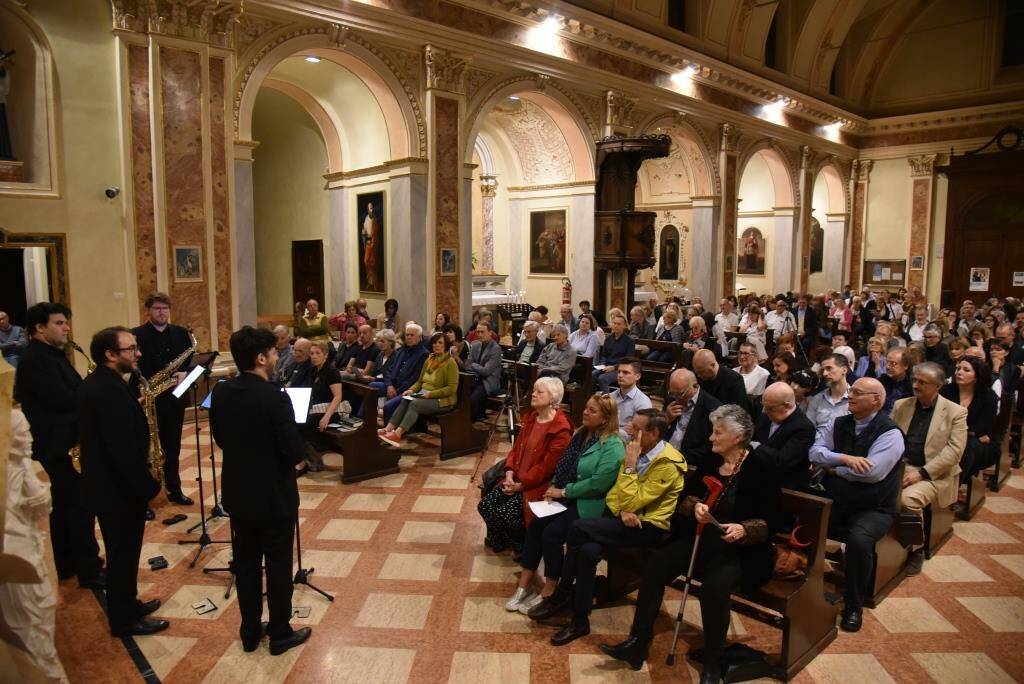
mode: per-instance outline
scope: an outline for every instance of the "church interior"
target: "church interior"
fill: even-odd
[[[1021,0],[0,0],[0,682],[1024,682],[1024,3]],[[755,654],[721,670],[701,661],[712,583],[684,565],[667,589],[637,669],[605,646],[637,637],[639,578],[657,561],[603,547],[587,631],[552,645],[575,626],[508,607],[522,585],[534,518],[522,486],[521,536],[500,549],[486,505],[486,475],[533,449],[538,392],[586,439],[603,389],[618,413],[626,462],[603,491],[634,474],[629,451],[646,426],[669,425],[659,444],[691,463],[679,489],[700,485],[695,462],[675,437],[677,381],[726,401],[701,369],[764,369],[759,390],[747,384],[745,464],[776,431],[768,396],[784,397],[815,425],[801,462],[812,471],[822,438],[839,454],[840,416],[900,388],[882,415],[907,447],[897,467],[923,471],[926,485],[936,426],[918,428],[931,369],[946,370],[934,387],[950,412],[964,412],[948,446],[990,461],[953,460],[952,504],[901,509],[868,551],[871,596],[849,623],[853,544],[832,533],[844,507],[824,491],[782,487],[789,524],[761,546],[774,553],[774,579],[752,591],[726,591],[727,654]],[[137,571],[138,599],[158,599],[159,633],[111,636],[103,587],[64,578],[53,516],[21,499],[33,482],[56,512],[67,493],[26,443],[25,361],[37,334],[33,310],[47,301],[66,306],[72,339],[62,353],[86,386],[99,330],[156,325],[155,308],[189,332],[193,359],[215,351],[180,401],[172,461],[180,482],[145,525]],[[330,427],[306,439],[311,458],[299,475],[292,628],[312,627],[308,640],[277,655],[270,636],[250,652],[239,629],[225,445],[214,440],[213,390],[248,369],[232,354],[244,326],[277,334],[280,363],[318,357],[339,369],[323,399]],[[421,374],[394,393],[382,364],[420,348],[432,373],[433,343],[457,360],[456,384],[448,401]],[[778,572],[794,522],[814,540],[796,552],[803,566],[784,578]],[[359,377],[360,348],[374,355],[379,388]],[[505,367],[484,377],[479,357],[496,343]],[[592,357],[575,345],[584,319],[600,348]],[[642,415],[624,388],[635,387],[659,418]],[[112,576],[104,517],[93,532]],[[610,497],[595,519],[621,523]],[[636,385],[623,385],[623,370],[638,356]],[[84,440],[82,474],[66,474],[75,489],[90,469]],[[898,536],[909,515],[918,541]],[[545,361],[571,348],[565,369]],[[816,467],[840,480],[839,461]]]

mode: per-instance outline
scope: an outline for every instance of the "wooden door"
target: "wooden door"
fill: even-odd
[[[327,309],[324,297],[324,269],[323,244],[321,240],[292,241],[292,267],[293,301],[304,303],[310,299],[315,299],[318,303],[322,312]]]
[[[0,310],[8,314],[12,323],[21,325],[26,311],[26,293],[24,263],[24,250],[19,248],[0,249]]]
[[[1004,280],[1002,276],[1003,265],[999,246],[1002,239],[1002,231],[991,229],[973,229],[963,231],[963,243],[961,249],[961,267],[957,285],[959,289],[966,292],[964,298],[971,298],[977,303],[997,294],[1005,294],[1005,290],[999,286]],[[979,269],[988,269],[987,286],[981,287],[986,281],[977,281],[973,275]]]

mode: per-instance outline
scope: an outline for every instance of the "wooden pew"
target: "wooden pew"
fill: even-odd
[[[1012,460],[1009,445],[1004,448],[1003,442],[1007,437],[1014,406],[1015,395],[1004,392],[1000,398],[1000,408],[994,423],[992,442],[999,450],[999,454],[994,465],[984,473],[988,488],[994,492],[998,492],[1011,474]]]
[[[429,417],[437,421],[441,434],[441,445],[440,460],[445,460],[481,451],[485,447],[488,431],[475,428],[471,416],[470,398],[473,375],[465,373],[460,373],[456,405],[449,411]]]
[[[789,681],[829,645],[837,636],[836,620],[839,609],[825,600],[824,583],[825,550],[831,503],[828,499],[790,490],[782,490],[782,507],[800,520],[800,541],[812,543],[805,549],[809,562],[806,577],[796,580],[771,580],[762,588],[750,594],[733,594],[732,610],[782,630],[781,650],[774,664],[774,677]],[[636,589],[644,565],[651,553],[645,550],[612,551],[608,559],[607,596],[601,597],[605,602],[615,600]],[[700,583],[696,580],[690,592],[699,597]],[[677,580],[673,587],[682,588],[682,580]]]
[[[377,395],[375,390],[364,384],[343,380],[343,394],[351,395],[356,394],[361,398],[364,408],[364,419],[360,427],[353,431],[347,432],[328,430],[325,434],[335,443],[343,458],[342,483],[349,484],[398,472],[398,466],[400,454],[397,450],[387,449],[377,438]]]
[[[966,495],[963,499],[958,500],[954,507],[956,517],[962,520],[971,520],[975,514],[983,505],[985,501],[985,491],[986,485],[981,472],[968,480]]]
[[[926,559],[931,559],[953,535],[953,526],[954,514],[952,508],[938,506],[931,504],[924,509],[923,515],[925,540],[924,553]]]
[[[651,361],[641,358],[643,368],[641,384],[653,388],[657,388],[660,382],[661,389],[667,388],[669,377],[674,370],[682,367],[684,349],[680,343],[657,340],[637,339],[637,344],[647,346],[650,351],[659,350],[668,350],[672,355],[672,362]],[[658,394],[657,389],[652,389],[651,394]]]
[[[583,411],[587,401],[595,392],[593,380],[593,361],[590,357],[582,356],[577,356],[576,363],[570,374],[570,382],[565,391],[563,402],[569,405],[569,415],[574,428],[581,425]]]
[[[1009,436],[1009,441],[1008,448],[1011,454],[1011,466],[1018,469],[1021,465],[1021,451],[1022,433],[1024,433],[1024,387],[1018,389],[1016,399],[1016,405],[1010,419]]]

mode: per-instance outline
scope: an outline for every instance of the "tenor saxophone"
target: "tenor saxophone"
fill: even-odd
[[[192,345],[176,357],[162,369],[148,379],[144,377],[140,371],[135,370],[140,386],[140,395],[148,427],[149,438],[148,459],[149,470],[153,478],[162,484],[164,477],[165,454],[160,443],[155,401],[159,395],[177,385],[174,374],[184,361],[194,352],[198,345],[197,341],[190,328],[188,334]]]
[[[69,451],[69,455],[73,468],[77,473],[81,473],[81,465],[80,461],[81,449],[80,443],[76,443]],[[89,355],[85,353],[83,349],[78,344],[71,340],[67,343],[76,351],[85,357],[87,361],[87,376],[92,374],[96,369],[96,364]]]

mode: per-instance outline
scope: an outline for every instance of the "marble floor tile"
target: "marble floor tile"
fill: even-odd
[[[851,682],[870,682],[874,684],[895,684],[895,681],[874,656],[869,654],[822,654],[813,660],[805,670],[817,684],[847,684]]]
[[[1013,472],[1010,476],[1004,483],[1004,486],[1019,490],[1024,489],[1024,474],[1017,472]]]
[[[692,631],[702,631],[703,626],[699,603],[697,599],[691,597],[687,599],[687,604],[684,613],[684,622],[681,633],[685,633],[688,629]],[[747,634],[747,630],[740,615],[733,611],[731,615],[731,621],[728,635],[733,636],[742,636]],[[680,599],[664,600],[665,611],[674,621],[679,609]]]
[[[1024,599],[1014,596],[1004,596],[1002,597],[957,597],[958,601],[995,632],[1024,632]]]
[[[433,467],[438,468],[460,470],[474,470],[477,466],[480,458],[476,455],[468,455],[445,460],[437,460]]]
[[[630,603],[626,605],[605,607],[594,610],[590,616],[591,630],[592,634],[628,636],[636,607]]]
[[[403,543],[446,544],[450,543],[455,530],[456,523],[436,522],[406,521],[403,526],[396,541]]]
[[[329,521],[317,536],[318,539],[325,540],[352,541],[368,541],[372,537],[380,522],[379,520],[373,520],[342,518],[337,518]]]
[[[1014,680],[985,653],[959,653],[912,653],[913,657],[937,684],[962,684],[966,682],[975,682],[989,684],[1011,684]]]
[[[509,555],[474,555],[469,578],[471,582],[491,582],[514,583],[518,581],[519,565],[515,563]]]
[[[241,641],[237,640],[232,643],[203,680],[204,684],[236,684],[241,681],[253,684],[265,682],[282,682],[286,680],[290,671],[305,649],[305,645],[296,647],[279,656],[271,656],[266,639],[255,651],[248,653],[244,652]]]
[[[569,654],[570,684],[639,684],[651,681],[648,665],[646,661],[640,671],[633,671],[626,663],[608,657],[602,654]]]
[[[300,501],[299,506],[300,509],[312,510],[317,508],[320,504],[327,496],[327,492],[317,492],[299,491],[299,497]]]
[[[296,585],[293,594],[292,601],[293,615],[290,622],[294,628],[319,625],[321,621],[333,604],[317,592],[307,586]],[[293,613],[298,608],[308,608],[310,612],[306,617],[299,617]],[[263,603],[264,619],[268,618],[269,610],[265,597]],[[310,582],[317,585],[316,575],[310,578]],[[328,594],[335,593],[328,590]]]
[[[358,646],[343,646],[332,650],[332,657],[328,660],[329,666],[320,681],[336,684],[370,684],[374,683],[403,684],[409,680],[416,654],[416,650],[388,648],[378,648]]]
[[[344,501],[339,510],[352,511],[359,511],[380,512],[387,511],[395,498],[394,494],[362,493],[357,492],[350,495]]]
[[[413,513],[456,514],[461,512],[464,501],[464,497],[460,496],[442,496],[420,495],[415,501],[412,508]]]
[[[1024,579],[1024,555],[992,555],[991,558],[1020,577]]]
[[[223,595],[223,587],[219,585],[182,585],[171,597],[165,599],[153,616],[172,620],[177,619],[190,619],[215,620],[228,611],[236,599],[237,593],[233,591],[227,600]],[[217,606],[217,610],[200,615],[195,612],[192,605],[208,598]]]
[[[363,627],[385,629],[423,629],[432,603],[432,596],[426,595],[371,593],[367,597],[354,623],[355,627]]]
[[[457,651],[453,654],[449,678],[449,684],[464,684],[468,682],[530,682],[530,655],[526,653],[506,653]]]
[[[433,554],[412,554],[390,553],[386,559],[378,575],[378,579],[388,580],[439,581],[446,556]]]
[[[184,535],[191,534],[198,534],[200,528],[198,527],[189,534],[188,530],[200,522],[200,517],[198,513],[185,513],[187,519],[171,525],[167,526],[160,524],[160,528],[168,532]],[[227,537],[228,529],[224,527],[228,523],[228,519],[223,517],[211,518],[207,517],[207,529],[209,533],[217,532],[224,528],[223,532]],[[162,510],[157,513],[157,522],[170,517],[176,513],[174,512]]]
[[[156,634],[147,636],[138,636],[134,638],[142,653],[159,679],[165,679],[170,672],[187,654],[198,639],[190,637],[176,637]]]
[[[998,496],[988,495],[983,506],[987,510],[997,514],[1024,514],[1024,501],[1010,496]]]
[[[363,481],[357,484],[361,487],[372,487],[399,488],[403,487],[408,477],[408,473],[393,473],[388,475]]]
[[[895,633],[918,632],[954,632],[959,631],[947,620],[924,598],[903,598],[890,596],[872,611],[873,616],[890,632]]]
[[[944,583],[957,582],[989,582],[993,579],[980,570],[963,557],[958,555],[939,555],[927,560],[923,567],[923,572],[931,581]]]
[[[303,548],[303,564],[305,568],[315,568],[315,576],[344,578],[349,576],[361,553],[356,551],[338,551]]]
[[[470,475],[442,473],[432,473],[427,475],[426,480],[423,486],[424,489],[453,489],[464,490],[470,485]]]
[[[991,523],[981,522],[956,522],[954,526],[954,532],[957,537],[970,544],[1010,544],[1019,543],[1019,541]]]
[[[464,601],[462,614],[460,622],[460,631],[467,632],[520,633],[524,634],[532,632],[530,619],[516,612],[507,612],[504,607],[507,597],[467,597]]]

